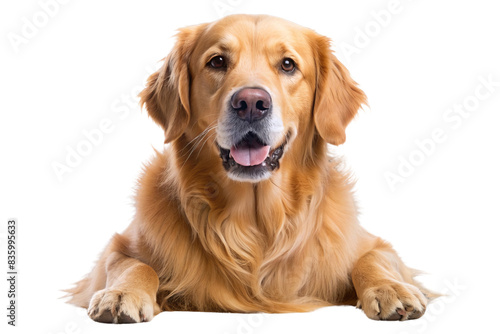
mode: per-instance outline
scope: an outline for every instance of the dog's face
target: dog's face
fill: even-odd
[[[265,16],[234,15],[213,23],[182,29],[179,34],[177,43],[160,70],[151,76],[147,87],[141,94],[142,101],[155,121],[165,128],[166,142],[174,141],[183,136],[191,144],[201,149],[207,141],[212,154],[219,155],[223,166],[231,179],[242,181],[257,182],[268,178],[279,169],[287,154],[294,154],[297,160],[304,160],[299,156],[308,152],[316,135],[330,143],[338,145],[345,141],[345,128],[365,99],[363,92],[358,89],[345,68],[330,52],[328,39],[293,23],[273,17]]]

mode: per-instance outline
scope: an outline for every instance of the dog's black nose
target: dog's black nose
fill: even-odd
[[[231,106],[237,112],[238,117],[249,122],[253,122],[264,118],[268,113],[272,105],[271,98],[268,92],[259,88],[243,88],[234,94],[231,99]]]

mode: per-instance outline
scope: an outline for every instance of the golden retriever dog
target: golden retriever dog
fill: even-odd
[[[328,155],[328,144],[339,145],[346,141],[345,129],[367,98],[330,49],[330,40],[309,29],[271,16],[233,15],[215,22],[184,28],[179,31],[176,44],[158,71],[151,75],[140,97],[151,118],[164,129],[166,148],[147,165],[139,181],[136,199],[136,216],[124,232],[113,237],[92,271],[69,292],[69,302],[88,309],[88,314],[95,322],[122,323],[149,321],[161,311],[172,310],[239,312],[303,312],[330,305],[358,305],[371,320],[403,320],[420,318],[433,295],[414,280],[416,271],[407,267],[388,243],[366,232],[359,224],[350,176],[341,169],[339,160]]]

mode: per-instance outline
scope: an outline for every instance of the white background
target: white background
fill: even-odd
[[[375,17],[392,8],[391,0],[339,1],[252,1],[248,0],[164,1],[68,1],[47,17],[38,1],[1,2],[0,14],[1,30],[0,93],[0,220],[16,217],[19,222],[18,328],[6,326],[6,279],[0,284],[1,331],[29,333],[134,333],[141,331],[175,333],[344,333],[437,333],[494,328],[498,303],[499,206],[500,82],[499,12],[489,0],[462,1],[400,0],[396,11],[379,24]],[[361,223],[370,231],[390,241],[407,264],[430,273],[421,278],[430,288],[449,294],[430,305],[427,313],[420,321],[384,323],[368,320],[360,310],[350,307],[328,307],[308,314],[252,315],[179,312],[162,313],[150,323],[137,325],[107,325],[90,322],[84,311],[63,302],[61,291],[86,274],[113,233],[122,231],[132,218],[134,186],[143,164],[153,155],[153,148],[162,149],[163,133],[137,105],[135,96],[147,77],[171,48],[177,27],[215,20],[230,13],[264,13],[284,17],[331,37],[338,55],[368,96],[370,108],[365,108],[349,127],[347,144],[332,150],[344,156],[357,181],[356,194],[362,212]],[[112,128],[82,161],[59,180],[53,169],[54,162],[65,164],[68,152],[87,140],[83,132],[96,129],[105,118],[112,122]],[[397,173],[403,158],[417,163],[393,189],[386,180],[387,173]],[[424,154],[415,141],[426,142],[440,128],[446,139]],[[40,25],[24,42],[15,48],[8,38],[22,35],[26,21]],[[467,118],[445,121],[449,109],[464,105],[471,110]],[[5,254],[6,228],[1,228],[1,253]],[[479,78],[496,81],[490,93]],[[350,46],[357,49],[353,55],[345,50]],[[360,31],[366,31],[371,35],[363,38]],[[227,4],[225,8],[215,10],[219,4]],[[7,255],[1,255],[3,269]]]

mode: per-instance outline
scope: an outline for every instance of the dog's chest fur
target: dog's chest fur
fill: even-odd
[[[151,264],[158,273],[161,283],[158,296],[160,305],[165,309],[201,309],[205,310],[234,309],[254,311],[256,301],[265,309],[268,303],[274,308],[278,307],[276,303],[293,304],[299,299],[309,300],[313,303],[326,300],[332,303],[349,295],[349,269],[334,263],[352,263],[345,260],[355,254],[349,254],[346,235],[356,235],[344,229],[354,228],[333,223],[334,218],[346,221],[345,215],[355,214],[355,208],[350,212],[337,212],[336,207],[346,207],[344,203],[335,203],[336,198],[346,198],[345,194],[333,195],[325,192],[326,186],[316,190],[311,186],[318,183],[314,178],[320,175],[309,175],[308,179],[296,173],[283,174],[272,182],[262,182],[257,185],[232,182],[213,172],[186,168],[180,173],[166,156],[160,156],[148,168],[148,179],[155,173],[157,178],[165,178],[160,189],[155,182],[149,183],[147,179],[142,180],[138,198],[138,223],[157,230],[146,235],[155,235],[158,240],[152,241],[142,240],[143,245],[160,244],[165,245],[156,250],[145,247],[141,251],[160,251],[165,254],[142,255],[143,258],[165,259]],[[148,211],[141,211],[141,194],[149,193],[148,198],[158,203],[147,203]],[[171,221],[156,222],[155,218],[172,216]],[[346,187],[339,184],[337,192],[349,191]],[[155,208],[163,212],[153,212]],[[234,305],[226,304],[230,300]]]

